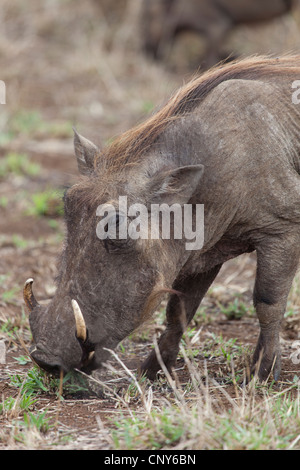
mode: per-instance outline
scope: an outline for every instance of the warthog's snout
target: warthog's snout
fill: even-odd
[[[90,363],[94,354],[94,346],[88,339],[88,332],[83,315],[77,301],[72,299],[71,303],[74,316],[75,324],[74,332],[72,336],[77,344],[77,349],[79,350],[78,345],[80,345],[81,351],[81,359],[75,363],[69,364],[62,359],[60,354],[56,354],[51,351],[45,346],[44,341],[39,341],[29,351],[31,359],[39,366],[48,372],[55,374],[59,374],[62,369],[65,373],[74,368],[85,369]],[[25,303],[30,313],[38,310],[42,310],[42,308],[35,298],[32,289],[33,279],[31,278],[25,282],[23,293]],[[37,315],[41,315],[40,311]],[[67,344],[65,344],[66,350],[67,348]]]
[[[59,374],[62,369],[66,373],[66,369],[63,365],[60,359],[48,353],[42,346],[38,345],[32,347],[30,351],[30,356],[34,363],[35,363],[40,367],[46,371],[51,373],[55,375],[59,375]]]

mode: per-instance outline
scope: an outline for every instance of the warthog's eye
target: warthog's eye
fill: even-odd
[[[118,213],[111,215],[108,219],[106,225],[104,226],[104,230],[107,234],[107,238],[112,239],[118,239],[123,237],[127,232],[127,227],[126,223],[127,221],[127,217],[122,214]]]
[[[105,225],[103,225],[103,231],[105,236],[103,238],[105,247],[108,252],[112,252],[123,251],[127,249],[129,244],[129,240],[127,228],[127,217],[123,214],[118,212],[111,215],[105,220]]]

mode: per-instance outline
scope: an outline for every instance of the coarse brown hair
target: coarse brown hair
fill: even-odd
[[[137,162],[142,155],[145,154],[150,147],[173,120],[193,111],[210,92],[221,83],[233,79],[245,79],[243,80],[266,79],[271,80],[281,75],[289,76],[298,73],[300,78],[300,56],[295,56],[287,55],[279,58],[275,58],[262,56],[255,56],[225,64],[218,65],[200,76],[194,78],[178,90],[161,109],[144,122],[138,125],[122,134],[117,138],[99,154],[98,158],[105,162],[107,167],[111,169],[120,170],[125,164]]]

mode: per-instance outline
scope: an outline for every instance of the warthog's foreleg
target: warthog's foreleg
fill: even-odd
[[[174,367],[179,349],[179,343],[185,328],[193,317],[202,299],[221,268],[221,264],[206,273],[199,274],[181,280],[174,283],[173,288],[185,295],[180,299],[177,294],[172,294],[168,303],[166,312],[167,320],[167,324],[166,329],[160,337],[158,344],[161,357],[165,365],[169,371]],[[155,350],[153,350],[149,356],[141,366],[141,373],[144,373],[149,379],[154,380],[158,371],[161,369]]]
[[[259,321],[260,325],[260,333],[255,351],[253,356],[252,371],[253,375],[256,371],[260,380],[266,380],[272,371],[275,380],[279,379],[281,368],[281,356],[279,335],[281,322],[285,312],[287,299],[298,264],[300,247],[299,240],[299,236],[296,232],[290,231],[288,235],[283,235],[266,239],[257,246],[257,271],[254,292],[254,303]]]

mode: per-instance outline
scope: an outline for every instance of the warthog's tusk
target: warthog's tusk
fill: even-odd
[[[72,306],[75,319],[76,327],[76,332],[77,338],[83,340],[81,341],[85,341],[87,337],[87,334],[85,322],[83,315],[79,306],[76,300],[72,299]]]
[[[41,306],[40,305],[36,300],[32,291],[33,278],[28,278],[24,285],[23,292],[23,297],[26,305],[30,313],[34,308]]]
[[[90,362],[93,358],[95,354],[95,351],[91,351],[89,354],[88,358],[88,362]]]

